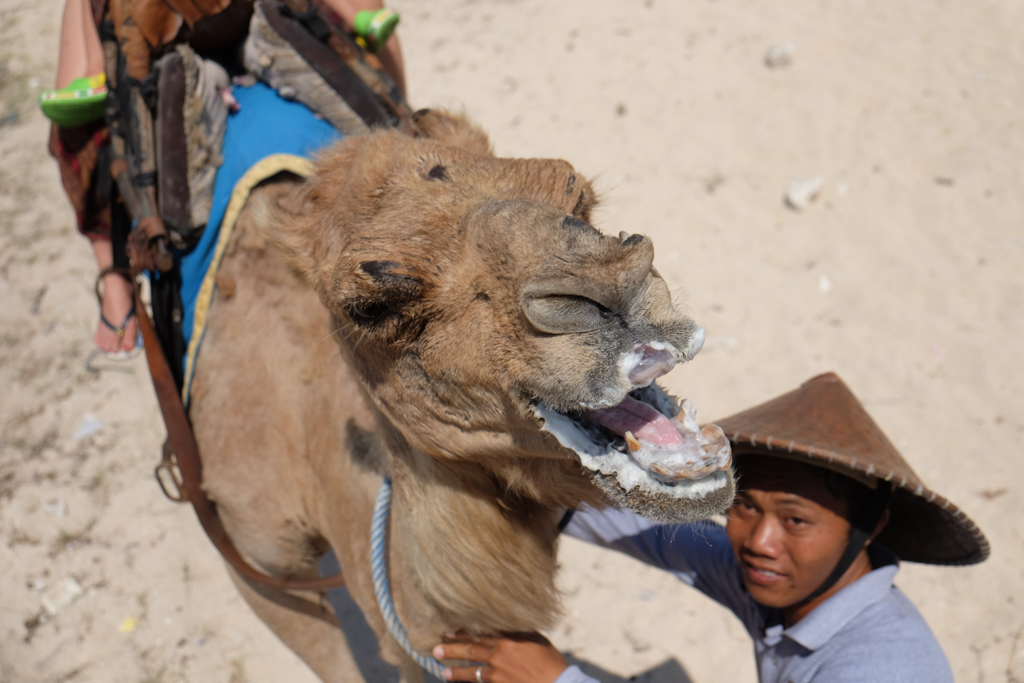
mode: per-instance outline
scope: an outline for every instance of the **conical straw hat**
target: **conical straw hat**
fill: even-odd
[[[968,565],[983,561],[989,554],[989,543],[979,528],[952,503],[925,486],[840,378],[832,372],[811,379],[795,390],[748,410],[715,422],[722,428],[737,453],[752,453],[797,459],[843,473],[861,482],[871,484],[873,478],[891,481],[894,488],[890,505],[891,519],[877,540],[903,560],[940,565]]]

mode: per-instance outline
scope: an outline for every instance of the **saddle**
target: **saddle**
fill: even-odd
[[[363,134],[376,127],[393,127],[413,135],[413,115],[401,92],[383,70],[379,61],[356,43],[311,0],[131,0],[110,0],[101,30],[108,83],[109,169],[113,180],[111,205],[118,195],[125,210],[112,212],[123,225],[111,227],[116,266],[127,255],[132,276],[150,271],[153,320],[136,292],[136,308],[147,358],[168,436],[155,476],[170,499],[191,502],[208,537],[237,572],[250,581],[281,589],[321,590],[345,584],[341,575],[315,580],[288,580],[269,576],[254,568],[239,554],[202,489],[202,461],[182,399],[184,342],[181,330],[183,314],[173,248],[188,250],[199,241],[210,215],[214,184],[229,111],[220,93],[231,83],[227,69],[212,56],[228,53],[241,42],[245,71],[274,88],[284,98],[300,101],[345,135]]]
[[[180,326],[183,316],[172,249],[189,250],[199,241],[208,220],[229,107],[219,94],[232,83],[228,70],[262,80],[285,98],[302,102],[344,135],[358,135],[378,127],[394,127],[412,135],[412,113],[401,92],[384,71],[378,59],[364,50],[312,0],[110,0],[100,29],[107,59],[109,147],[101,165],[109,164],[112,179],[111,206],[119,196],[125,210],[112,212],[115,265],[158,274],[153,279],[153,315],[157,334],[180,390],[184,380],[180,362],[185,352]]]
[[[109,46],[107,72],[114,96],[108,112],[112,136],[112,174],[133,218],[143,230],[128,246],[130,255],[148,270],[168,271],[170,260],[156,241],[168,242],[181,250],[193,246],[204,228],[228,108],[216,94],[231,84],[226,68],[207,56],[225,52],[244,37],[243,60],[245,71],[276,89],[285,98],[300,101],[346,135],[362,134],[376,127],[395,127],[412,134],[412,111],[375,56],[366,52],[310,0],[145,0],[115,0],[108,5],[109,28],[102,34]]]

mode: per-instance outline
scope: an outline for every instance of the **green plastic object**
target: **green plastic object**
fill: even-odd
[[[105,74],[77,78],[63,89],[43,91],[40,96],[40,105],[44,115],[59,127],[69,128],[79,126],[96,120],[104,116],[107,93]]]
[[[378,54],[383,50],[386,43],[397,26],[400,20],[400,15],[387,7],[376,11],[368,10],[358,11],[355,17],[353,29],[356,34],[367,42],[370,50],[373,54]]]

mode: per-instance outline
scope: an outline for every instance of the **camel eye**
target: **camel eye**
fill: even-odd
[[[445,166],[441,165],[434,165],[428,173],[428,177],[435,180],[439,180],[443,181],[448,180],[447,170]]]
[[[524,302],[524,310],[531,323],[541,331],[554,334],[578,333],[594,330],[606,324],[608,320],[616,317],[614,312],[601,304],[583,296],[563,294],[553,294],[544,296],[527,298]]]
[[[360,301],[349,306],[349,315],[352,320],[358,324],[365,325],[373,325],[378,323],[391,312],[390,308],[385,304],[381,302],[365,301]]]
[[[357,290],[345,300],[343,305],[348,318],[357,325],[366,329],[387,327],[393,331],[397,331],[405,321],[406,309],[420,298],[423,287],[422,281],[410,273],[407,267],[392,261],[364,261],[359,264],[355,281]]]

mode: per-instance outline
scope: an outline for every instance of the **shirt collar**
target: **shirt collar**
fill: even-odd
[[[835,636],[839,631],[870,606],[886,597],[892,586],[893,579],[899,568],[897,557],[875,542],[868,548],[873,567],[878,567],[833,595],[796,624],[784,631],[784,635],[810,650],[817,650]]]

